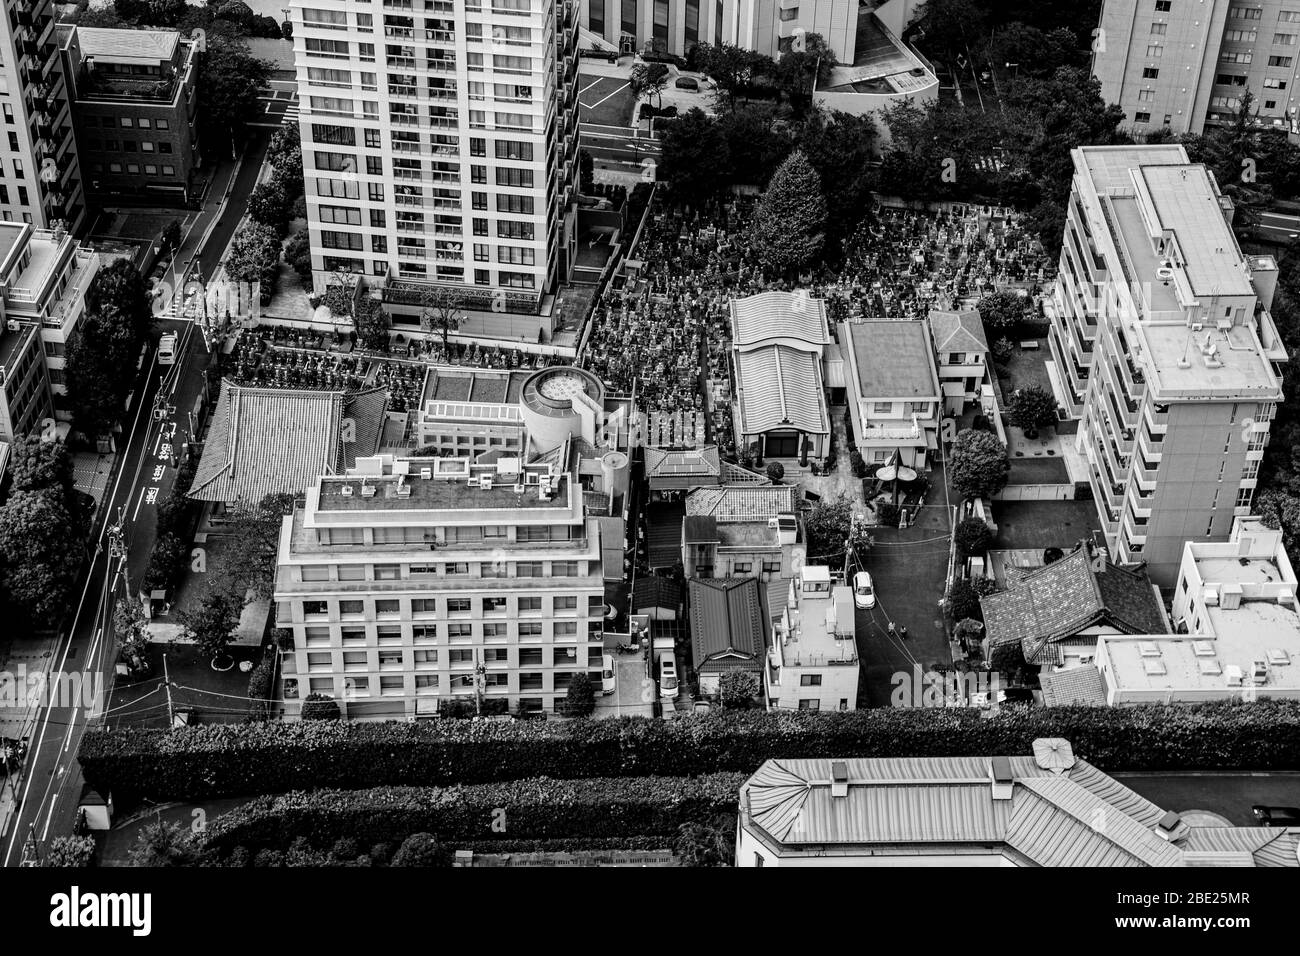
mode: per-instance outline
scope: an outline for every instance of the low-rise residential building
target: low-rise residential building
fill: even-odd
[[[69,88],[73,121],[88,200],[94,203],[135,203],[180,206],[193,200],[193,173],[202,163],[196,121],[198,43],[173,30],[141,30],[74,27],[61,28],[60,45]]]
[[[742,450],[757,445],[760,456],[772,459],[822,459],[827,451],[831,432],[821,363],[830,339],[823,300],[801,294],[771,291],[731,301],[732,378],[733,382],[735,431]]]
[[[0,441],[11,445],[16,439],[39,429],[43,420],[54,418],[54,409],[46,366],[42,357],[39,333],[35,325],[7,319],[0,329]]]
[[[1097,641],[1101,635],[1168,633],[1170,629],[1158,593],[1144,571],[1119,567],[1085,545],[1056,561],[1025,574],[1006,590],[980,598],[985,624],[985,657],[989,657],[1001,646],[1018,644],[1028,664],[1040,666],[1045,674],[1095,663]]]
[[[1075,755],[1067,741],[1058,738],[1034,740],[1031,755],[857,759],[769,759],[740,789],[736,866],[848,866],[1111,867],[1235,866],[1300,867],[1300,829],[1199,825],[1199,819],[1163,809]]]
[[[789,485],[743,485],[694,489],[686,497],[686,513],[682,525],[681,557],[686,576],[734,578],[751,576],[766,581],[788,578],[802,565],[806,553],[795,508],[798,500],[797,489]]]
[[[517,457],[479,466],[467,458],[396,458],[386,455],[360,459],[346,476],[320,476],[282,527],[275,590],[278,625],[293,632],[295,650],[285,659],[284,690],[287,714],[293,718],[308,693],[333,696],[350,719],[433,716],[443,699],[465,697],[491,709],[499,699],[513,711],[554,712],[576,673],[589,673],[598,686],[603,652],[604,583],[598,521],[586,515],[575,462],[525,462]]]
[[[765,660],[767,630],[765,585],[753,578],[690,579],[689,588],[692,660],[701,694],[717,694],[722,674],[737,670],[754,676],[756,693],[761,687]]]
[[[856,319],[839,324],[839,339],[848,363],[847,380],[849,409],[855,444],[867,465],[883,465],[897,457],[898,463],[917,470],[927,469],[930,451],[938,448],[938,429],[942,395],[927,323],[913,320],[877,319]]]
[[[979,402],[983,411],[988,415],[993,409],[993,392],[988,359],[989,347],[983,323],[978,311],[972,309],[957,311],[932,310],[927,317],[937,360],[937,371],[944,400],[944,412],[958,416],[969,402]]]
[[[857,702],[859,663],[855,642],[856,628],[852,592],[848,586],[833,585],[829,568],[822,565],[805,565],[790,579],[779,621],[774,621],[773,635],[764,673],[765,690],[770,708],[798,710],[855,710]]]

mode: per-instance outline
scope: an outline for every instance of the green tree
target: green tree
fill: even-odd
[[[141,828],[135,844],[128,853],[132,867],[189,867],[197,864],[200,853],[196,840],[187,827],[180,823],[160,820],[154,823],[148,824]]]
[[[202,59],[197,87],[199,94],[198,113],[205,127],[203,141],[219,153],[233,148],[242,138],[249,123],[263,111],[258,95],[269,79],[272,65],[251,55],[245,41],[210,35],[206,54]]]
[[[444,852],[437,839],[433,834],[425,832],[411,834],[405,839],[393,857],[390,865],[394,867],[441,867],[446,865],[446,858]]]
[[[273,493],[266,496],[253,507],[235,507],[230,514],[221,568],[213,577],[213,586],[241,598],[251,591],[256,599],[269,599],[273,587],[280,536],[284,517],[293,513],[294,502],[298,495],[291,493]]]
[[[959,621],[972,619],[983,623],[983,613],[979,598],[995,593],[998,589],[993,579],[980,577],[972,579],[959,579],[952,584],[947,600],[947,609],[952,620]]]
[[[725,175],[729,167],[727,144],[717,122],[697,107],[671,122],[662,124],[661,148],[662,159],[658,169],[659,178],[669,183],[674,197],[686,204],[697,205],[715,196],[725,184]]]
[[[1054,424],[1058,421],[1056,401],[1051,393],[1036,384],[1019,388],[1013,393],[1008,401],[1007,419],[1009,423],[1024,430],[1027,437],[1034,438],[1039,428]]]
[[[387,352],[390,346],[389,334],[391,326],[389,317],[379,301],[368,295],[363,295],[358,299],[354,321],[359,339],[363,347],[372,351]]]
[[[437,332],[441,338],[444,354],[449,350],[449,334],[459,328],[465,315],[459,310],[459,299],[451,289],[439,286],[431,288],[425,293],[420,314],[420,328],[427,333]]]
[[[137,675],[147,674],[150,670],[152,649],[147,628],[147,620],[142,602],[137,597],[122,597],[117,600],[113,614],[114,631],[123,655],[131,669]]]
[[[694,867],[725,867],[734,865],[735,825],[724,818],[709,822],[688,823],[680,825],[673,846],[673,851],[681,866]]]
[[[828,82],[834,69],[839,65],[834,53],[820,33],[803,33],[799,50],[792,44],[790,49],[783,53],[777,62],[775,74],[780,88],[800,115],[811,105],[816,87]]]
[[[291,237],[285,246],[283,253],[285,261],[291,266],[298,277],[304,289],[310,293],[313,288],[313,277],[309,234],[306,230],[302,230]]]
[[[595,709],[596,702],[594,685],[586,673],[577,673],[572,678],[566,693],[566,708],[569,716],[578,717],[589,717]]]
[[[41,491],[55,488],[70,500],[74,494],[74,479],[72,459],[63,441],[43,441],[34,434],[16,439],[11,447],[12,464],[10,470],[13,491]]]
[[[74,585],[83,557],[83,550],[74,517],[62,493],[54,488],[37,491],[15,491],[0,510],[0,585],[12,606],[26,614],[31,622],[47,626],[56,626],[72,602]]]
[[[809,112],[797,133],[796,140],[824,184],[833,184],[835,202],[828,204],[825,252],[838,257],[842,241],[862,220],[870,205],[871,191],[875,185],[875,147],[877,139],[877,128],[869,115],[858,116],[840,112],[826,113],[818,108]]]
[[[241,227],[233,237],[224,263],[227,274],[233,280],[250,284],[258,282],[268,285],[268,272],[272,283],[281,252],[279,235],[275,229],[257,222],[250,222]]]
[[[288,199],[292,200],[303,196],[305,189],[304,172],[302,152],[299,147],[286,151],[276,162],[273,181],[281,185]],[[288,208],[293,208],[291,203]]]
[[[850,546],[861,555],[874,546],[874,541],[861,523],[855,520],[852,501],[842,498],[821,500],[805,514],[804,527],[810,553],[809,563],[837,563]]]
[[[159,240],[164,253],[176,250],[182,242],[182,225],[179,219],[171,219],[160,232]]]
[[[722,172],[727,183],[734,184],[739,183],[766,187],[778,167],[789,155],[793,147],[793,141],[788,131],[788,124],[781,120],[774,105],[766,103],[756,103],[718,117],[715,122],[726,143],[726,165]]]
[[[990,497],[1005,488],[1010,468],[1006,447],[991,433],[964,428],[958,435],[949,456],[948,465],[948,475],[952,488],[965,499]]]
[[[976,517],[969,517],[959,522],[954,532],[956,546],[961,554],[968,557],[984,555],[993,542],[993,534],[983,520]]]
[[[669,77],[669,71],[666,64],[658,62],[640,63],[633,66],[629,74],[628,85],[635,100],[644,97],[651,97],[663,90],[667,84]]]
[[[249,195],[247,209],[249,215],[253,221],[274,230],[279,237],[286,233],[289,202],[285,189],[279,179],[272,179],[255,187]]]
[[[719,696],[722,707],[729,710],[742,710],[752,708],[759,692],[758,680],[753,673],[737,669],[723,671],[719,681]]]
[[[342,716],[340,709],[333,697],[319,693],[311,693],[303,701],[300,717],[304,720],[327,720],[338,719]]]
[[[954,60],[969,53],[980,46],[986,33],[987,9],[976,0],[927,0],[918,8],[916,19],[922,23],[923,31],[921,43],[925,49],[938,56]]]
[[[827,212],[820,179],[802,151],[796,149],[776,171],[756,209],[753,230],[754,250],[763,266],[770,273],[791,277],[802,268],[813,263],[823,247]]]
[[[45,867],[85,868],[90,866],[93,860],[95,849],[94,837],[88,834],[83,836],[59,836],[51,840],[41,864]]]
[[[210,586],[195,610],[180,612],[180,621],[187,637],[194,641],[200,654],[213,660],[218,660],[225,656],[227,646],[234,638],[243,606],[242,600],[228,590]]]
[[[779,485],[784,478],[785,470],[783,465],[777,461],[768,462],[766,469],[767,476],[772,483]]]
[[[996,332],[1012,331],[1030,315],[1031,302],[1028,298],[1009,290],[998,290],[986,294],[977,301],[976,308],[987,332],[991,333]]]

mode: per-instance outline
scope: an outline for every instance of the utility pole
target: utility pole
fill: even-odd
[[[164,678],[164,686],[166,689],[168,716],[168,728],[171,729],[174,724],[174,717],[172,693],[172,689],[169,677],[169,673],[166,652],[162,656],[163,660]]]
[[[486,670],[485,664],[481,657],[481,652],[476,652],[476,656],[477,660],[475,668],[476,714],[482,716],[483,702],[485,690]]]

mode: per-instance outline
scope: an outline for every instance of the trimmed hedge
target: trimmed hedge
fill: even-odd
[[[1174,770],[1300,770],[1300,701],[1264,700],[1193,705],[1122,707],[1004,708],[991,718],[973,709],[886,708],[821,714],[806,712],[728,712],[681,716],[669,721],[638,718],[564,721],[499,721],[373,722],[313,721],[202,725],[174,730],[112,729],[87,731],[77,754],[86,782],[124,804],[140,799],[191,801],[327,787],[345,789],[384,785],[447,786],[546,776],[562,778],[700,775],[722,771],[753,772],[765,759],[1028,754],[1036,737],[1064,737],[1078,754],[1108,772]]]
[[[571,838],[560,840],[508,840],[460,842],[447,848],[449,867],[454,860],[454,850],[470,850],[476,854],[503,854],[621,851],[632,852],[649,852],[672,849],[672,838],[660,836],[643,837],[595,838]],[[251,852],[245,846],[237,846],[220,858],[211,853],[200,862],[203,866],[236,867],[253,866],[260,856],[262,866],[305,867],[350,867],[363,866],[386,867],[392,865],[385,859],[375,859],[372,851],[363,850],[356,859],[341,859],[332,850],[316,850],[291,847],[287,851]]]
[[[301,838],[313,849],[329,849],[344,837],[366,847],[381,842],[400,843],[414,833],[431,833],[446,847],[467,841],[486,846],[498,832],[503,841],[599,839],[658,836],[670,845],[682,824],[737,812],[738,791],[747,774],[720,773],[697,777],[652,777],[570,780],[535,778],[448,788],[379,788],[352,791],[322,790],[258,797],[218,818],[204,831],[203,842],[208,853],[219,859],[239,846],[285,851]]]

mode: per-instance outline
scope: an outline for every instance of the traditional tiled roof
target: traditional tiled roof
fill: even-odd
[[[760,582],[754,578],[732,579],[692,579],[688,586],[691,626],[693,664],[697,671],[712,659],[739,657],[752,662],[754,670],[761,671],[763,655],[765,651],[763,605]]]
[[[733,345],[741,351],[778,339],[796,339],[810,344],[823,345],[830,341],[823,300],[805,294],[780,291],[770,291],[731,301],[731,333]]]
[[[935,351],[940,354],[956,352],[989,352],[989,347],[981,318],[977,310],[950,311],[932,310],[928,317],[933,338]]]
[[[737,381],[743,434],[752,435],[779,429],[792,429],[815,434],[829,433],[829,427],[820,375],[820,363],[814,355],[782,345],[736,354]]]
[[[1060,706],[1082,704],[1105,706],[1106,702],[1105,691],[1098,668],[1092,665],[1072,667],[1071,668],[1042,676],[1040,680],[1045,706]]]
[[[224,380],[189,496],[198,500],[255,504],[268,494],[304,492],[319,476],[336,473],[341,452],[340,432],[345,398],[342,392],[243,387]]]
[[[1106,562],[1104,571],[1094,571],[1092,553],[1082,547],[1058,561],[1029,573],[1008,590],[981,598],[988,642],[992,645],[1021,642],[1027,662],[1036,663],[1043,648],[1097,624],[1107,624],[1124,633],[1163,633],[1167,627],[1146,573],[1127,570]]]
[[[765,521],[781,514],[792,513],[795,509],[797,488],[791,485],[768,485],[759,486],[740,486],[695,489],[686,496],[685,507],[687,515],[710,515],[720,522]]]
[[[654,608],[680,609],[682,604],[682,590],[679,584],[671,578],[658,575],[640,575],[635,581],[632,592],[632,609],[634,614]]]
[[[682,527],[685,507],[679,502],[654,504],[648,510],[647,551],[648,562],[651,568],[664,568],[671,567],[681,561]]]
[[[700,449],[673,451],[650,447],[645,448],[645,474],[652,490],[684,490],[701,485],[716,485],[720,480],[721,464],[716,446],[710,446]]]
[[[852,362],[857,378],[852,384],[858,397],[868,399],[915,399],[941,397],[934,357],[924,322],[911,320],[871,319],[850,321],[842,324],[841,340],[852,354]]]
[[[714,543],[718,542],[717,519],[710,515],[697,515],[687,514],[684,520],[683,531],[683,543],[687,545]]]
[[[1010,775],[1006,798],[993,796],[993,757],[768,760],[741,788],[742,826],[785,852],[815,855],[843,848],[847,852],[914,852],[949,853],[1001,851],[1010,861],[1029,866],[1156,866],[1205,865],[1209,856],[1232,856],[1235,862],[1265,866],[1297,866],[1296,844],[1300,831],[1205,827],[1179,822],[1176,841],[1165,840],[1155,830],[1167,812],[1074,755],[1063,741],[1036,741],[1047,746],[1041,755],[1001,757]],[[842,763],[848,780],[844,796],[832,795],[833,763]]]
[[[380,387],[350,394],[344,399],[340,470],[354,468],[357,457],[365,457],[375,455],[381,443],[388,401],[387,391]]]

